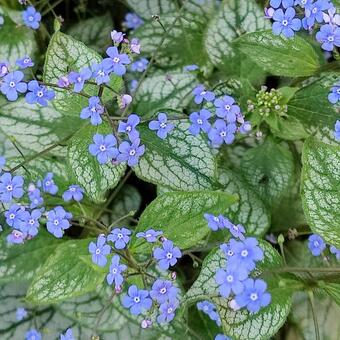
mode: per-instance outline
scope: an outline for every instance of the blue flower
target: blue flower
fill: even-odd
[[[130,50],[131,52],[136,54],[140,54],[140,44],[139,39],[135,38],[133,38],[130,43]]]
[[[111,160],[116,158],[117,157],[119,153],[117,148],[116,147],[117,142],[115,137],[111,134],[105,136],[100,134],[95,134],[93,137],[94,144],[89,145],[89,151],[91,155],[96,156],[98,161],[100,164],[104,164]]]
[[[30,200],[30,208],[33,209],[37,207],[42,205],[44,201],[42,197],[41,198],[41,193],[39,189],[34,187],[32,190],[28,190],[28,196]]]
[[[237,131],[237,127],[235,123],[227,124],[224,120],[220,119],[217,119],[212,129],[209,130],[208,136],[213,146],[214,147],[218,147],[222,145],[223,143],[228,144],[226,145],[232,144],[235,139],[235,132]]]
[[[36,329],[30,329],[30,330],[26,332],[25,339],[26,340],[40,340],[42,339],[41,335],[40,331],[39,333]]]
[[[31,67],[35,66],[34,65],[34,63],[33,63],[31,58],[29,56],[25,56],[25,57],[21,59],[17,59],[16,61],[16,65],[20,67],[18,68],[25,69]]]
[[[125,17],[125,21],[123,22],[124,26],[125,26],[129,29],[136,29],[142,25],[143,25],[144,22],[137,14],[133,13],[127,13]]]
[[[37,29],[39,28],[41,19],[41,14],[35,10],[36,9],[32,6],[28,6],[26,10],[22,12],[22,18],[26,26],[36,30]]]
[[[216,108],[216,115],[221,118],[225,119],[228,123],[232,123],[236,122],[237,117],[240,113],[240,107],[237,105],[235,105],[235,99],[230,96],[223,96],[222,100],[221,98],[214,100],[214,104]]]
[[[120,154],[117,157],[117,161],[122,162],[127,162],[128,165],[132,167],[137,165],[140,157],[144,154],[145,150],[145,146],[144,145],[140,145],[140,139],[136,137],[131,144],[129,142],[125,141],[120,144],[119,149]]]
[[[125,228],[116,228],[114,229],[113,229],[107,238],[109,242],[110,241],[113,242],[115,248],[120,250],[125,248],[130,239],[129,235],[131,235],[131,231],[129,229]]]
[[[131,65],[131,70],[134,72],[139,72],[141,73],[145,71],[149,63],[149,62],[146,58],[142,58],[138,60]]]
[[[230,265],[236,265],[240,268],[241,266],[249,271],[253,270],[255,267],[255,262],[263,260],[264,256],[262,249],[258,246],[258,242],[256,238],[250,237],[243,240],[245,241],[233,242],[231,244],[231,248],[234,254],[229,260]]]
[[[45,107],[48,105],[48,101],[53,100],[55,96],[55,92],[53,90],[49,90],[44,86],[39,84],[36,80],[33,80],[28,83],[28,91],[31,91],[26,94],[25,99],[28,104],[36,104],[34,103],[40,104],[40,105]]]
[[[92,77],[92,73],[90,69],[88,67],[84,67],[79,73],[74,71],[70,72],[69,76],[68,77],[70,84],[74,84],[74,92],[78,93],[82,91],[83,88],[86,80],[88,80]]]
[[[86,119],[90,118],[91,120],[91,124],[95,126],[101,124],[102,120],[101,116],[104,112],[104,107],[101,105],[100,98],[96,96],[94,96],[89,98],[89,104],[86,108],[82,109],[80,116],[81,119]]]
[[[144,232],[140,232],[136,234],[136,237],[139,238],[144,238],[147,242],[152,243],[156,242],[158,237],[159,236],[163,234],[163,232],[161,231],[156,231],[152,229],[150,229]]]
[[[272,28],[273,32],[275,35],[279,35],[282,33],[285,37],[290,38],[294,36],[294,31],[299,31],[301,28],[301,20],[297,18],[295,18],[295,14],[296,14],[295,10],[293,7],[289,7],[284,13],[282,9],[277,9],[274,13],[273,18],[275,21],[273,24]]]
[[[194,101],[196,104],[200,104],[205,100],[209,102],[213,101],[215,99],[215,95],[213,92],[209,91],[207,91],[203,85],[199,85],[195,88],[194,88],[193,92],[192,92],[195,97],[194,96]]]
[[[340,141],[340,122],[338,119],[335,124],[334,131],[334,136],[336,141]]]
[[[0,201],[4,202],[5,203],[9,202],[14,198],[20,198],[23,196],[24,192],[23,187],[24,181],[22,176],[17,176],[11,177],[13,176],[9,173],[4,173],[4,174],[0,176]]]
[[[128,116],[127,122],[124,122],[122,121],[119,123],[118,130],[119,133],[125,133],[129,135],[130,140],[134,140],[138,138],[139,138],[139,133],[136,129],[137,125],[140,123],[140,119],[138,115],[134,114],[132,114]]]
[[[160,112],[158,115],[158,120],[154,120],[149,123],[149,129],[153,130],[157,130],[157,136],[162,139],[164,139],[166,138],[168,133],[173,130],[174,126],[172,123],[168,123],[168,121],[166,113]]]
[[[149,297],[149,294],[147,290],[138,290],[137,286],[135,285],[131,285],[128,290],[128,295],[123,296],[122,302],[123,306],[130,309],[131,314],[135,315],[139,315],[140,314],[144,311],[146,311],[150,309],[152,305],[152,301]]]
[[[156,248],[153,253],[154,257],[158,262],[159,267],[163,270],[167,270],[170,266],[174,266],[177,262],[177,259],[181,257],[183,255],[178,247],[174,247],[173,242],[169,240],[165,240],[162,245],[162,248]]]
[[[189,118],[191,122],[191,124],[189,128],[189,130],[194,136],[199,134],[201,130],[207,133],[210,129],[211,128],[211,124],[209,122],[209,118],[211,117],[211,113],[208,109],[203,109],[198,112],[194,112],[190,114]]]
[[[5,213],[6,222],[10,227],[21,230],[21,229],[25,215],[25,207],[21,206],[17,204],[12,204],[8,210]]]
[[[15,71],[9,73],[5,76],[3,78],[0,89],[2,93],[2,94],[6,95],[6,97],[9,101],[13,101],[17,100],[18,96],[18,92],[21,93],[25,93],[27,89],[27,84],[24,82],[22,82],[23,77],[24,79],[24,74],[20,71]]]
[[[100,64],[95,63],[91,65],[92,77],[95,78],[97,85],[105,84],[109,82],[110,80],[110,67],[103,65],[103,63],[98,63]]]
[[[336,104],[339,100],[340,102],[340,82],[339,82],[335,84],[334,85],[331,89],[331,91],[328,96],[328,100],[333,104]]]
[[[325,24],[320,27],[320,31],[316,33],[316,38],[318,42],[322,44],[321,47],[326,51],[333,51],[334,47],[334,46],[339,47],[340,47],[340,28],[336,26],[334,26],[330,24]]]
[[[248,121],[244,121],[240,127],[239,128],[239,132],[242,134],[247,134],[251,131],[252,127],[250,122]]]
[[[243,282],[244,286],[244,291],[235,297],[236,302],[239,307],[246,307],[250,313],[257,313],[261,307],[267,307],[271,301],[271,295],[266,291],[267,287],[266,282],[261,279],[256,279],[256,280],[249,278]]]
[[[326,247],[326,245],[324,241],[320,236],[316,234],[312,234],[308,239],[308,247],[311,252],[313,256],[320,256],[323,251]]]
[[[121,286],[124,280],[123,276],[120,274],[123,272],[127,269],[127,266],[123,264],[120,264],[120,258],[118,255],[114,255],[111,260],[111,264],[110,266],[109,273],[106,278],[109,285],[112,285],[114,281],[114,283],[116,288]]]
[[[111,35],[111,40],[112,38],[113,42],[120,44],[119,43],[123,42],[124,38],[125,34],[126,35],[125,33],[114,30],[113,30],[110,35]]]
[[[229,266],[225,269],[227,270],[219,269],[215,276],[216,283],[219,285],[219,289],[221,296],[225,298],[229,297],[231,293],[240,294],[244,289],[242,281],[248,278],[248,272],[245,268],[236,266]]]
[[[278,9],[281,5],[285,8],[292,7],[294,4],[294,0],[270,0],[270,6],[276,9],[277,7]]]
[[[174,287],[171,281],[158,279],[153,283],[152,289],[150,293],[151,298],[156,301],[160,304],[164,303],[169,300],[173,301],[177,299],[178,289],[177,287]]]
[[[302,8],[305,8],[305,6],[309,6],[314,0],[295,0],[294,6],[295,4],[295,6],[298,5]]]
[[[330,252],[335,255],[337,260],[340,260],[340,249],[339,249],[334,246],[330,246]]]
[[[73,332],[71,328],[70,328],[66,330],[65,334],[61,334],[60,336],[60,340],[75,340],[74,335],[73,337]]]
[[[242,240],[244,239],[245,228],[240,224],[236,225],[233,224],[230,220],[223,216],[222,221],[223,226],[228,229],[233,236]]]
[[[223,229],[224,228],[223,217],[222,215],[216,216],[206,213],[205,212],[204,217],[208,223],[208,226],[211,230],[216,231],[219,229]]]
[[[183,67],[184,72],[185,71],[190,71],[188,72],[194,71],[199,69],[199,67],[197,65],[193,64],[192,65],[188,65]]]
[[[130,91],[133,92],[137,89],[138,83],[139,82],[135,79],[133,79],[130,83]]]
[[[49,172],[45,177],[42,182],[40,181],[37,183],[40,188],[41,186],[43,191],[52,195],[55,195],[58,191],[58,187],[55,183],[53,179],[54,175],[52,172]]]
[[[221,326],[221,320],[216,310],[216,306],[212,303],[206,300],[205,301],[199,302],[197,304],[197,309],[201,311],[209,316],[211,320],[215,321],[218,326]]]
[[[221,252],[222,250],[228,259],[232,257],[235,253],[234,253],[233,249],[237,241],[235,239],[231,239],[228,244],[221,244],[220,246]]]
[[[48,220],[46,224],[47,228],[48,231],[56,237],[60,239],[63,235],[64,231],[70,227],[70,223],[69,221],[72,217],[71,213],[65,211],[62,206],[58,206],[54,208],[54,209],[47,212],[47,216]]]
[[[306,22],[309,27],[313,26],[316,20],[318,23],[322,23],[324,21],[323,16],[323,11],[326,10],[330,9],[331,7],[329,0],[319,0],[315,2],[309,2],[309,3],[305,5],[305,10]]]
[[[106,245],[106,237],[103,235],[99,235],[97,239],[97,243],[91,242],[89,245],[89,251],[92,255],[92,262],[102,267],[106,266],[107,260],[106,255],[110,254],[111,248],[107,243]]]
[[[161,304],[159,310],[161,313],[157,318],[157,322],[160,323],[167,323],[173,320],[175,316],[175,312],[179,305],[179,304],[177,300],[173,300],[175,301],[171,301]]]
[[[216,335],[214,340],[233,340],[227,336],[226,336],[223,334],[218,334]]]
[[[30,213],[26,211],[24,215],[24,222],[22,225],[20,230],[28,235],[33,237],[37,235],[38,233],[39,224],[39,220],[41,217],[41,211],[38,209],[34,209]]]
[[[4,77],[5,76],[9,73],[9,66],[8,62],[0,62],[0,78]]]
[[[16,319],[19,321],[24,320],[22,319],[26,318],[27,314],[27,310],[26,312],[25,308],[21,307],[19,308],[17,308],[16,313]]]
[[[78,202],[82,200],[83,198],[83,189],[78,185],[70,185],[68,189],[63,193],[62,197],[65,202],[67,202],[73,199],[74,200]]]
[[[18,230],[15,229],[7,236],[7,240],[8,244],[20,244],[24,243],[24,241],[27,235]]]
[[[121,76],[125,74],[126,73],[126,69],[125,65],[129,64],[132,62],[127,54],[120,54],[117,47],[113,46],[115,47],[109,47],[106,51],[107,55],[111,58],[105,58],[102,63],[104,67],[114,72],[116,75]]]

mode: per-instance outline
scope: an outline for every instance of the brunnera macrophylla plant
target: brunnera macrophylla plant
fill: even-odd
[[[338,1],[320,0],[236,1],[194,0],[174,1],[130,0],[96,4],[59,1],[13,1],[0,4],[0,224],[1,339],[141,339],[168,338],[257,340],[287,338],[292,332],[302,339],[339,339],[336,323],[340,313],[340,225],[339,206],[340,160],[339,77],[340,18]]]

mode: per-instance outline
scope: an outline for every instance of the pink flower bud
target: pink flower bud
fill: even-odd
[[[129,95],[129,94],[125,94],[121,96],[121,99],[120,108],[123,109],[127,106],[132,102],[132,96]]]

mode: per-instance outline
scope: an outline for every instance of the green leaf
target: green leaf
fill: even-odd
[[[52,105],[47,107],[43,107],[36,105],[27,104],[23,98],[13,102],[6,102],[5,98],[0,98],[0,131],[8,138],[13,135],[17,144],[21,151],[26,155],[39,152],[71,135],[78,130],[81,123],[78,112],[71,112],[67,113],[58,111]]]
[[[126,0],[127,5],[133,9],[141,18],[148,20],[150,19],[152,15],[159,15],[172,11],[176,10],[176,6],[173,2],[166,0]]]
[[[209,234],[210,230],[204,217],[204,213],[219,214],[223,214],[228,208],[232,204],[236,202],[237,198],[228,194],[220,192],[201,191],[195,192],[172,192],[166,193],[156,198],[144,211],[141,216],[137,227],[136,232],[144,231],[151,228],[163,231],[165,236],[173,241],[173,243],[182,249],[186,249],[196,245],[201,240]]]
[[[260,32],[255,32],[244,35],[235,41],[236,46],[245,54],[265,70],[274,75],[292,77],[303,77],[313,75],[320,66],[320,58],[316,53],[312,45],[308,43],[305,39],[296,35],[295,37],[290,39],[280,36],[276,36],[270,31],[262,31]]]
[[[43,78],[45,83],[57,84],[59,78],[66,75],[71,71],[78,71],[82,68],[91,66],[94,62],[98,63],[103,60],[97,52],[89,48],[83,43],[69,36],[58,31],[51,38],[46,54]],[[58,111],[69,112],[79,115],[82,109],[87,106],[88,99],[70,90],[60,89],[53,87],[56,94],[53,104]],[[86,85],[83,90],[89,95],[98,95],[98,86],[90,85]],[[113,76],[111,80],[115,85],[115,89],[120,88],[121,81],[120,77]],[[104,89],[103,95],[104,101],[111,98],[112,94],[108,89]]]
[[[10,282],[20,281],[20,282],[32,280],[50,255],[62,242],[62,241],[54,237],[43,229],[41,228],[38,236],[26,242],[22,245],[9,245],[7,242],[6,237],[9,233],[2,232],[0,235],[0,284]]]
[[[30,29],[23,25],[18,25],[12,20],[15,18],[21,17],[21,12],[9,10],[3,7],[0,7],[0,13],[4,18],[4,24],[0,28],[0,61],[8,61],[10,65],[15,65],[16,59],[24,57],[22,56],[28,55],[33,58],[37,50],[37,44],[34,35],[34,31]]]
[[[107,14],[100,16],[93,17],[79,22],[72,26],[68,29],[67,33],[76,39],[83,42],[87,46],[100,53],[102,53],[112,42],[110,37],[110,33],[112,29],[112,20],[111,16],[108,12]]]
[[[147,78],[143,81],[134,101],[136,105],[133,110],[144,117],[153,117],[158,111],[170,109],[180,111],[187,106],[192,99],[191,93],[194,87],[196,80],[195,75],[188,73],[179,73],[175,73],[154,75]]]
[[[195,137],[188,131],[189,125],[186,121],[177,121],[174,128],[169,134],[166,139],[162,140],[157,136],[155,131],[150,130],[146,124],[140,126],[139,131],[141,136],[142,144],[145,144],[146,149],[145,153],[141,158],[138,166],[134,169],[137,176],[149,182],[167,187],[176,190],[193,190],[210,189],[214,187],[215,169],[215,161],[207,141],[200,135]]]
[[[80,260],[80,256],[88,255],[88,244],[93,240],[88,239],[82,240],[73,240],[65,242],[57,248],[53,254],[49,257],[43,266],[36,275],[28,290],[26,298],[30,303],[42,305],[43,304],[55,303],[69,299],[69,298],[83,295],[94,290],[103,282],[105,275],[93,269]]]
[[[237,194],[239,198],[238,202],[234,204],[227,210],[226,215],[234,224],[242,224],[245,228],[248,234],[259,236],[263,236],[269,228],[270,224],[270,215],[264,203],[259,198],[255,191],[254,192],[240,175],[226,168],[220,169],[219,181],[223,187],[224,191],[233,194]]]
[[[316,308],[315,308],[320,336],[320,339],[325,340],[334,340],[338,339],[340,332],[340,326],[338,322],[340,315],[340,309],[332,299],[315,296],[314,301]],[[302,293],[299,293],[294,296],[291,314],[290,315],[290,319],[301,336],[305,339],[312,340],[316,340],[315,329],[310,302],[307,295]]]
[[[232,41],[236,38],[247,32],[252,32],[270,27],[270,22],[263,19],[263,10],[252,0],[245,0],[241,1],[237,0],[230,0],[228,1],[223,1],[217,14],[210,22],[205,35],[205,47],[211,61],[214,65],[227,67],[231,57],[235,55],[235,51],[232,47]],[[242,63],[242,59],[238,58],[238,64]],[[247,57],[244,55],[243,59]]]
[[[294,162],[292,154],[289,150],[282,146],[277,144],[272,139],[266,139],[263,144],[254,148],[248,150],[244,155],[241,162],[241,168],[245,178],[258,194],[262,200],[270,206],[273,206],[279,202],[279,200],[292,183],[294,172]]]
[[[256,314],[252,314],[245,310],[233,311],[228,305],[230,299],[226,299],[219,296],[219,290],[215,278],[216,271],[226,265],[226,258],[224,253],[218,249],[213,249],[205,259],[199,276],[184,297],[184,302],[186,305],[207,299],[215,303],[218,312],[221,318],[223,331],[226,335],[238,340],[265,339],[269,338],[274,335],[278,331],[285,321],[289,312],[291,304],[292,288],[288,288],[284,278],[278,275],[271,274],[266,275],[265,280],[268,285],[268,290],[271,294],[272,300],[269,306],[262,309]],[[260,240],[260,246],[264,252],[264,260],[257,264],[257,268],[251,276],[258,277],[264,270],[269,271],[282,265],[282,259],[275,249],[266,242]]]
[[[340,210],[339,212],[340,196],[339,186],[340,178],[340,147],[327,145],[323,143],[319,142],[314,139],[308,139],[305,144],[303,149],[302,194],[303,208],[308,222],[313,232],[319,234],[326,242],[331,244],[340,249]]]
[[[114,166],[111,162],[102,165],[98,162],[97,158],[90,154],[88,149],[89,145],[93,143],[93,135],[97,133],[105,135],[111,133],[111,129],[105,122],[98,127],[88,126],[80,131],[73,137],[69,143],[67,156],[69,165],[73,175],[79,184],[85,191],[86,195],[92,200],[96,202],[101,202],[104,200],[106,191],[111,188],[115,187],[118,183],[120,179],[124,174],[126,169],[126,165],[122,163]]]
[[[328,95],[332,86],[338,80],[338,76],[334,74],[335,75],[330,75],[320,78],[308,83],[298,91],[295,94],[288,102],[288,116],[297,120],[305,129],[310,135],[316,135],[316,137],[327,143],[335,143],[333,133],[334,129],[334,125],[339,115],[336,106],[331,104],[328,100]]]

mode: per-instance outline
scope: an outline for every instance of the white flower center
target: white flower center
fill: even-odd
[[[171,307],[167,309],[167,313],[170,314],[173,312],[173,307],[172,309]]]
[[[287,20],[283,20],[282,23],[283,26],[287,26],[288,25],[288,21]]]
[[[13,189],[12,185],[7,185],[6,189],[8,190],[6,191],[12,191]]]
[[[131,149],[133,150],[130,150],[129,154],[130,156],[134,156],[136,154],[136,150],[135,149]]]
[[[226,281],[230,283],[233,282],[233,276],[232,275],[228,275],[226,279],[228,280]]]
[[[203,91],[199,94],[202,96],[206,94],[206,91]]]
[[[78,77],[77,78],[77,82],[80,82],[78,83],[82,82],[82,78],[80,76]]]
[[[97,75],[102,76],[106,75],[105,74],[104,71],[100,70],[101,71],[98,71]]]
[[[25,58],[23,62],[25,63],[23,64],[27,64],[31,61],[30,60],[29,58]]]
[[[334,42],[334,36],[330,36],[327,38],[329,42]]]
[[[336,92],[338,92],[336,93],[340,95],[340,88],[338,88]]]
[[[126,130],[127,132],[131,132],[132,128],[130,125],[126,127]]]
[[[117,236],[120,240],[121,239],[123,238],[123,234],[122,233],[118,233]]]
[[[35,221],[34,219],[30,219],[29,222],[30,225],[32,225],[36,222]]]
[[[50,186],[51,184],[51,182],[50,181],[46,181],[45,184],[46,186]]]
[[[220,134],[221,137],[226,137],[227,133],[226,135],[226,131],[221,131]]]
[[[247,257],[248,255],[248,251],[246,250],[242,250],[241,255],[243,257]]]
[[[56,225],[59,225],[59,221],[57,220],[58,219],[54,220],[53,224],[54,222],[54,225],[58,226]]]
[[[165,127],[166,129],[167,124],[163,122],[160,124],[160,127],[164,129]]]
[[[229,111],[231,108],[231,106],[229,105],[225,105],[225,109]]]
[[[113,268],[112,271],[113,274],[116,274],[117,273],[117,269],[115,268]]]
[[[173,256],[172,253],[168,252],[166,255],[166,256],[168,259],[172,259]]]
[[[230,257],[234,255],[234,252],[231,250],[230,249],[227,253],[228,256]]]
[[[139,303],[140,302],[140,298],[137,296],[135,297],[133,298],[135,299],[133,299],[135,303]]]
[[[95,252],[98,256],[101,252],[101,251],[98,247]]]
[[[314,7],[312,10],[312,11],[314,14],[317,13],[318,10],[317,7]]]
[[[102,144],[103,145],[100,145],[99,149],[101,149],[99,150],[103,152],[106,151],[106,146]]]
[[[32,22],[34,19],[34,17],[33,16],[29,16],[28,19],[28,21]]]
[[[252,301],[256,301],[258,299],[258,295],[256,293],[252,293],[250,296],[250,298]]]
[[[114,57],[113,60],[114,63],[118,63],[120,60],[120,58],[118,57]]]
[[[37,96],[41,98],[42,96],[43,98],[43,90],[42,92],[41,90],[37,92]]]
[[[12,80],[9,84],[10,87],[13,88],[15,87],[15,82],[13,81]]]
[[[167,291],[165,287],[164,287],[160,289],[160,293],[163,294],[165,294]]]
[[[219,221],[218,217],[214,216],[213,219],[215,222],[219,222]]]
[[[203,123],[202,119],[197,119],[197,123],[200,125],[204,124]]]
[[[71,192],[75,192],[76,190],[76,188],[72,187],[70,189]]]
[[[10,219],[14,219],[15,218],[15,214],[11,213],[9,216]]]

